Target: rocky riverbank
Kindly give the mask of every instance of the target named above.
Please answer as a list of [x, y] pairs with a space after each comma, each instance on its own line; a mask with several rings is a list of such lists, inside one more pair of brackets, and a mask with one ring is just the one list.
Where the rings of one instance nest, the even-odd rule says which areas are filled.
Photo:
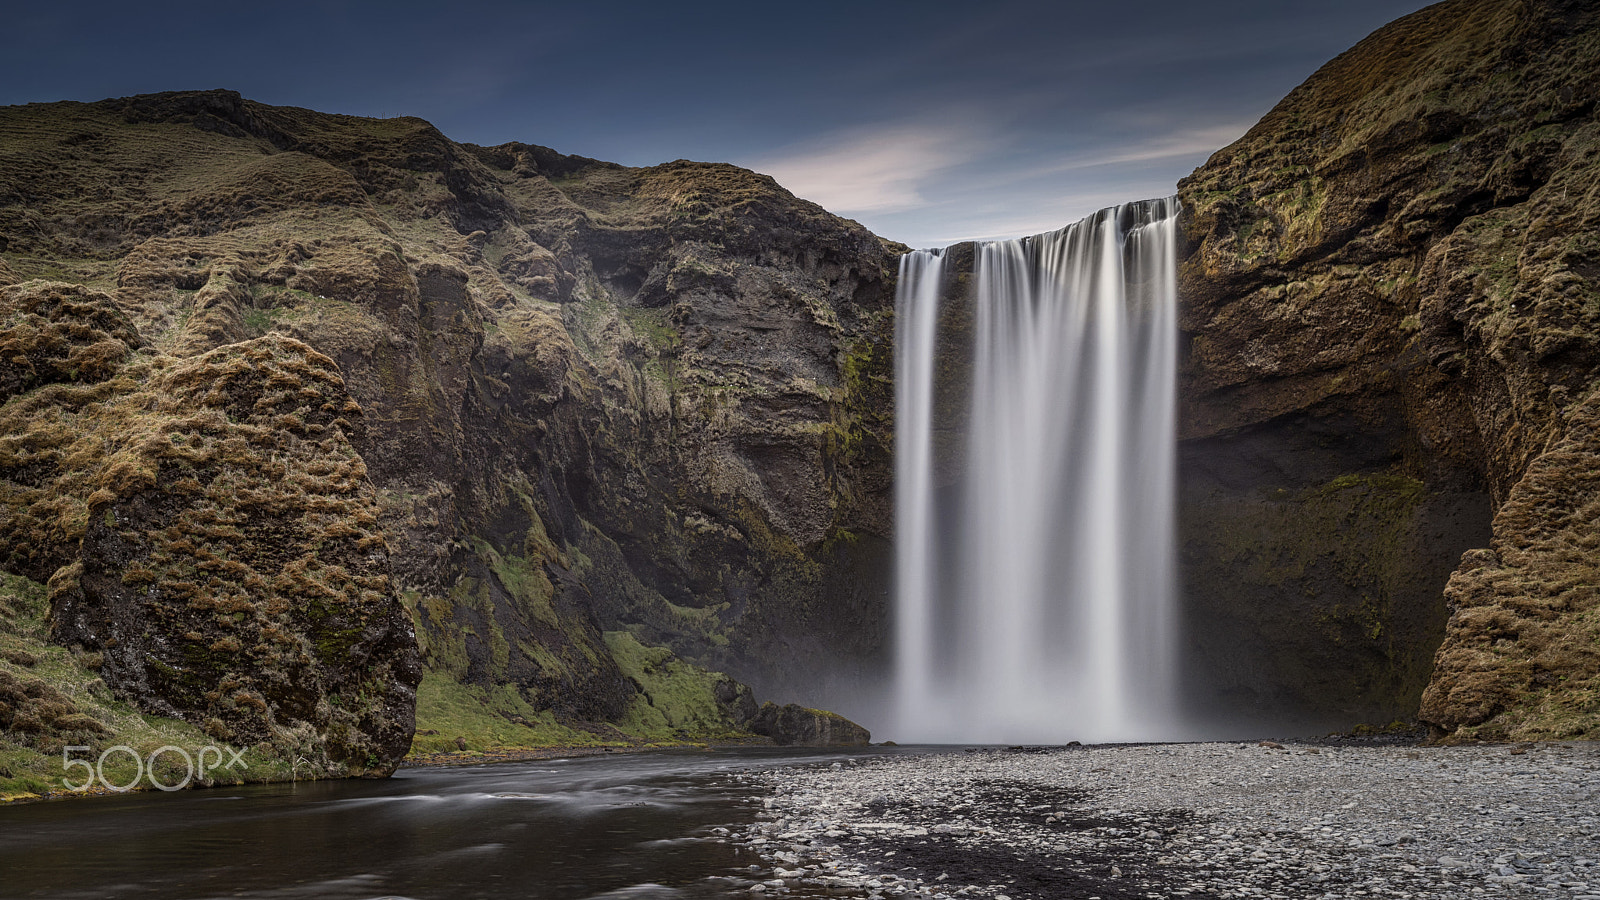
[[876, 758], [768, 773], [771, 793], [759, 822], [729, 837], [760, 852], [773, 866], [773, 876], [750, 890], [804, 895], [841, 892], [875, 898], [901, 896], [1131, 900], [1135, 898], [1446, 898], [1516, 896], [1600, 899], [1600, 745], [1585, 742], [1453, 747], [1285, 745], [1266, 742], [993, 750]]

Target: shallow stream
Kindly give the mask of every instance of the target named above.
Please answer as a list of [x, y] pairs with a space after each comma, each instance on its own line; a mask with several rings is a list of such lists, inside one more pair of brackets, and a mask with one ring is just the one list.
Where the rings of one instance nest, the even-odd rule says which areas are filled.
[[0, 808], [0, 897], [97, 898], [384, 898], [685, 898], [752, 896], [747, 888], [762, 875], [756, 855], [718, 840], [713, 828], [751, 822], [761, 808], [759, 786], [741, 775], [779, 765], [820, 764], [889, 751], [875, 749], [848, 752], [759, 749], [649, 752], [463, 767], [404, 769], [388, 780], [309, 782], [163, 793], [149, 792]]

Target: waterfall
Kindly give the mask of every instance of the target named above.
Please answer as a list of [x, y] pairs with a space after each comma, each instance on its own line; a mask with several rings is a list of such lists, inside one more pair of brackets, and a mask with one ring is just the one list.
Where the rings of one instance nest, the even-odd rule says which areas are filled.
[[[897, 299], [896, 554], [896, 728], [900, 740], [1038, 742], [1143, 740], [1173, 736], [1175, 408], [1176, 299], [1175, 244], [1177, 200], [1169, 198], [1109, 208], [1054, 233], [978, 245], [966, 300], [945, 301], [951, 284], [944, 251], [919, 251], [902, 258]], [[938, 421], [942, 365], [939, 324], [950, 302], [971, 302], [971, 385], [963, 453], [940, 452], [939, 435], [960, 423]]]

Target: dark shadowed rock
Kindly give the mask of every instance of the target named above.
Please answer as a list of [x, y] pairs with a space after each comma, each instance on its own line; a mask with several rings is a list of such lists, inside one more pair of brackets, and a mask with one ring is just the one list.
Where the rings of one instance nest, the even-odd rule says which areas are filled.
[[870, 743], [870, 732], [836, 713], [789, 704], [780, 706], [770, 701], [764, 704], [749, 725], [751, 732], [770, 737], [780, 746], [798, 745], [805, 746], [855, 746]]
[[750, 687], [732, 679], [725, 678], [716, 684], [713, 690], [715, 699], [733, 721], [741, 725], [746, 725], [756, 718], [760, 711]]
[[1182, 402], [1184, 551], [1197, 659], [1240, 705], [1291, 706], [1318, 697], [1330, 717], [1387, 717], [1416, 710], [1442, 730], [1523, 737], [1594, 736], [1600, 720], [1582, 701], [1600, 677], [1593, 622], [1597, 526], [1590, 477], [1600, 458], [1589, 424], [1600, 372], [1600, 215], [1586, 198], [1600, 174], [1600, 15], [1591, 4], [1547, 0], [1449, 0], [1388, 25], [1305, 81], [1246, 135], [1179, 184], [1184, 212]]

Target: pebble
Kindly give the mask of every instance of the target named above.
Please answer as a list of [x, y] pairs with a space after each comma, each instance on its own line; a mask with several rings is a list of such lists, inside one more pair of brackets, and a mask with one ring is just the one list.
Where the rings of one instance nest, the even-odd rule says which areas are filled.
[[1515, 755], [1502, 746], [1423, 747], [1327, 746], [1266, 742], [1035, 748], [871, 757], [849, 766], [790, 767], [760, 774], [766, 793], [757, 821], [717, 836], [760, 853], [771, 875], [749, 890], [792, 896], [1037, 900], [1079, 896], [1121, 900], [1196, 900], [1396, 898], [1400, 900], [1471, 900], [1499, 897], [1600, 900], [1600, 744], [1581, 742], [1522, 745]]

